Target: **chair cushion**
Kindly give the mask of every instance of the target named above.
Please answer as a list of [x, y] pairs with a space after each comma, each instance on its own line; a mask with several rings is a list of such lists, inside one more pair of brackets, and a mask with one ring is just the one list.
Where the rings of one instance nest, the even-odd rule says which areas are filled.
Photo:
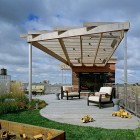
[[[88, 100], [92, 101], [99, 102], [99, 96], [90, 96]], [[102, 102], [110, 101], [110, 98], [106, 98], [104, 95], [101, 99], [101, 103]]]
[[[80, 94], [77, 92], [70, 92], [69, 91], [68, 96], [78, 96]], [[66, 92], [65, 94], [64, 92], [64, 96], [67, 96]]]
[[63, 91], [65, 91], [67, 87], [71, 87], [72, 89], [72, 86], [63, 86]]
[[109, 94], [110, 96], [112, 92], [112, 87], [101, 87], [99, 92], [104, 92]]
[[65, 92], [66, 90], [69, 94], [69, 92], [73, 92], [73, 88], [71, 87], [65, 87]]
[[95, 96], [100, 96], [102, 94], [107, 94], [104, 92], [95, 92]]

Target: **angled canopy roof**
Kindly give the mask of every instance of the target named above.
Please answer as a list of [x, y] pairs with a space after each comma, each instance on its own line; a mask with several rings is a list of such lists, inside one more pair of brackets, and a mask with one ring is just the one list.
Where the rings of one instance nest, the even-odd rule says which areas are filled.
[[107, 23], [99, 22], [95, 22], [91, 23], [84, 23], [84, 26], [80, 28], [56, 28], [55, 30], [51, 31], [44, 30], [42, 31], [30, 31], [25, 35], [21, 35], [21, 37], [26, 37], [28, 42], [30, 43], [37, 48], [49, 54], [55, 58], [68, 65], [71, 67], [76, 66], [105, 66], [108, 62], [124, 37], [124, 31], [128, 30], [130, 25], [129, 22], [124, 22], [120, 23], [116, 22]]

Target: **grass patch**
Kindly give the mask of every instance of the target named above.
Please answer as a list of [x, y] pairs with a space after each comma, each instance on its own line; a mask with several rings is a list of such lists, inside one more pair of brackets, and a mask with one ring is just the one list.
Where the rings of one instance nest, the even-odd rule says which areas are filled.
[[1, 115], [0, 118], [1, 119], [17, 122], [29, 124], [43, 127], [56, 129], [63, 130], [66, 132], [66, 139], [69, 140], [140, 140], [140, 136], [139, 131], [140, 133], [140, 128], [139, 128], [135, 130], [126, 130], [116, 129], [118, 130], [110, 129], [106, 129], [90, 127], [79, 126], [67, 124], [60, 123], [53, 121], [47, 119], [43, 117], [39, 114], [39, 110], [28, 110], [26, 111], [25, 111], [13, 113]]

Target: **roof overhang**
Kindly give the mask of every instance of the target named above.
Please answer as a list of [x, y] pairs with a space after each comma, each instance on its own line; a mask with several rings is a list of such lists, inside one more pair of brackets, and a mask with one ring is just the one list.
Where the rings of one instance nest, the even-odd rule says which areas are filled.
[[42, 31], [30, 31], [25, 35], [21, 35], [21, 37], [26, 38], [27, 38], [27, 42], [32, 44], [32, 45], [50, 55], [59, 60], [65, 64], [71, 66], [69, 67], [78, 66], [99, 66], [103, 67], [107, 64], [117, 48], [122, 40], [124, 36], [124, 32], [128, 30], [129, 30], [130, 24], [129, 22], [93, 22], [91, 23], [84, 23], [84, 27], [79, 28], [75, 27], [69, 28], [56, 28], [55, 30], [51, 31], [44, 30]]

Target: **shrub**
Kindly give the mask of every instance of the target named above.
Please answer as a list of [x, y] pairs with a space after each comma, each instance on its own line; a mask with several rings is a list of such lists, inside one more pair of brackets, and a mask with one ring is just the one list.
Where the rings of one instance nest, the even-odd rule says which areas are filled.
[[27, 108], [28, 101], [27, 97], [23, 94], [13, 94], [9, 93], [11, 94], [2, 94], [0, 97], [0, 114], [2, 114], [12, 112], [18, 111], [23, 109]]
[[29, 109], [36, 109], [36, 103], [38, 106], [37, 108], [40, 109], [41, 109], [47, 105], [47, 103], [45, 101], [37, 99], [33, 99], [31, 103], [29, 103]]
[[10, 86], [10, 92], [16, 94], [23, 94], [23, 93], [22, 86], [23, 88], [22, 82], [18, 81], [11, 81]]
[[38, 106], [37, 108], [40, 109], [46, 106], [47, 104], [46, 102], [38, 99], [33, 99], [32, 102], [29, 103], [28, 98], [27, 99], [26, 95], [22, 94], [15, 94], [12, 93], [8, 94], [2, 94], [0, 97], [0, 114], [10, 113], [11, 112], [15, 112], [26, 109], [36, 109], [36, 103]]

